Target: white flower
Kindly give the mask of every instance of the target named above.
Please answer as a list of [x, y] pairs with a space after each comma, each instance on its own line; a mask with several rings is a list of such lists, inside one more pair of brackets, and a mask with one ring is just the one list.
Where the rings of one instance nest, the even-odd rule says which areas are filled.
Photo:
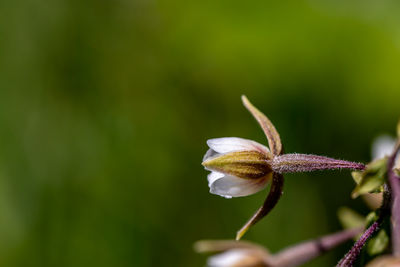
[[387, 135], [381, 135], [376, 138], [373, 142], [372, 147], [372, 159], [374, 160], [382, 158], [389, 155], [394, 152], [393, 151], [394, 147], [396, 143], [396, 139], [391, 136]]
[[240, 242], [229, 240], [202, 240], [204, 241], [199, 241], [194, 244], [194, 248], [197, 252], [202, 253], [219, 253], [212, 256], [208, 258], [207, 265], [210, 267], [251, 267], [270, 266], [271, 260], [271, 256], [267, 249], [259, 245], [249, 242]]
[[207, 143], [210, 148], [205, 155], [203, 159], [203, 164], [207, 170], [212, 171], [208, 176], [208, 184], [210, 188], [210, 192], [227, 198], [245, 196], [253, 194], [258, 192], [265, 188], [272, 176], [272, 172], [267, 161], [271, 156], [268, 148], [256, 142], [245, 139], [233, 137], [209, 139]]
[[207, 263], [209, 267], [239, 267], [266, 266], [264, 260], [265, 256], [258, 251], [251, 249], [232, 249], [225, 252], [216, 255], [209, 258]]

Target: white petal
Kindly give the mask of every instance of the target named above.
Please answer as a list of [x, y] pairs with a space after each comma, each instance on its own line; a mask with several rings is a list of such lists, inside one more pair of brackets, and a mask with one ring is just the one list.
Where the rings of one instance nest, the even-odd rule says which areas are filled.
[[385, 157], [385, 156], [389, 156], [393, 151], [396, 141], [394, 138], [388, 135], [383, 135], [378, 137], [373, 141], [372, 148], [372, 158], [373, 160]]
[[219, 138], [211, 139], [207, 140], [207, 143], [210, 148], [215, 151], [219, 153], [227, 153], [235, 151], [248, 150], [255, 150], [259, 151], [263, 153], [269, 153], [269, 149], [263, 145], [251, 140], [241, 138], [233, 137], [227, 137], [223, 138]]
[[229, 267], [234, 266], [247, 257], [248, 257], [248, 251], [244, 249], [233, 249], [223, 253], [213, 256], [208, 259], [208, 266], [213, 267]]
[[250, 195], [258, 192], [265, 188], [269, 180], [269, 177], [260, 178], [256, 179], [249, 179], [239, 178], [235, 176], [225, 175], [216, 179], [211, 183], [209, 183], [210, 193], [219, 195], [228, 198], [234, 197], [238, 197]]
[[205, 161], [212, 158], [220, 155], [220, 153], [218, 153], [212, 149], [208, 149], [206, 153], [203, 158], [203, 161]]
[[213, 171], [207, 176], [208, 180], [209, 187], [212, 186], [210, 185], [216, 181], [216, 180], [221, 178], [225, 176], [225, 174]]

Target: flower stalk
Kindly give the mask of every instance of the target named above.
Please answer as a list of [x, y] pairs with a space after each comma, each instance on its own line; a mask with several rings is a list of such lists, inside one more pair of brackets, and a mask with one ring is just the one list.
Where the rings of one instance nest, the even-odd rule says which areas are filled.
[[287, 248], [272, 256], [270, 260], [271, 266], [280, 267], [291, 267], [298, 266], [302, 264], [320, 256], [324, 253], [353, 238], [361, 232], [363, 228], [354, 228], [338, 232], [313, 240], [304, 242]]
[[199, 241], [195, 243], [194, 248], [198, 253], [213, 252], [222, 253], [209, 258], [209, 266], [217, 267], [236, 266], [242, 266], [253, 267], [257, 266], [280, 267], [292, 267], [299, 266], [307, 262], [320, 256], [326, 252], [351, 239], [363, 230], [359, 227], [337, 232], [312, 240], [303, 242], [286, 248], [274, 254], [269, 253], [264, 247], [245, 241], [219, 240], [209, 240]]
[[392, 241], [393, 255], [396, 257], [400, 257], [400, 181], [394, 170], [393, 170], [396, 158], [397, 155], [400, 149], [400, 142], [397, 141], [395, 148], [393, 152], [388, 161], [388, 180], [390, 185], [392, 198], [391, 215], [392, 237]]
[[271, 167], [273, 171], [281, 173], [306, 172], [321, 170], [338, 169], [343, 169], [364, 170], [365, 166], [364, 164], [335, 159], [323, 156], [300, 154], [285, 154], [278, 156], [274, 157], [271, 161]]
[[377, 230], [378, 230], [386, 216], [388, 216], [390, 211], [390, 207], [392, 196], [391, 192], [386, 184], [384, 185], [383, 200], [382, 204], [379, 209], [379, 213], [378, 218], [374, 223], [370, 225], [367, 229], [357, 241], [346, 255], [341, 259], [337, 265], [337, 267], [352, 267], [354, 262], [358, 257], [362, 249], [366, 243]]
[[337, 267], [352, 267], [354, 262], [357, 258], [368, 239], [378, 230], [380, 222], [376, 221], [369, 227], [357, 241], [353, 246], [349, 252], [345, 255], [337, 265]]

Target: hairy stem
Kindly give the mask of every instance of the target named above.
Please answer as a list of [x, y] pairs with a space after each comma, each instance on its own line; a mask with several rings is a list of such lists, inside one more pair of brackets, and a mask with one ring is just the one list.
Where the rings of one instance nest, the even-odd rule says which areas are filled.
[[361, 232], [363, 228], [356, 228], [342, 231], [319, 238], [315, 240], [308, 241], [289, 247], [272, 256], [268, 262], [268, 266], [277, 267], [289, 267], [298, 266], [308, 261], [317, 257], [339, 245], [349, 240]]
[[389, 214], [391, 199], [391, 193], [386, 183], [384, 186], [383, 199], [382, 205], [378, 211], [379, 215], [378, 219], [368, 228], [345, 256], [341, 260], [337, 265], [337, 267], [351, 267], [359, 255], [363, 247], [367, 241], [378, 229], [381, 225], [385, 217]]
[[322, 156], [303, 154], [295, 154], [285, 154], [278, 156], [274, 157], [270, 162], [271, 168], [276, 172], [280, 173], [301, 172], [306, 172], [319, 170], [336, 169], [345, 169], [362, 170], [366, 168], [364, 164], [340, 160]]
[[360, 238], [353, 246], [351, 249], [342, 259], [337, 265], [337, 267], [349, 267], [353, 266], [354, 261], [356, 260], [363, 247], [368, 239], [372, 236], [372, 234], [376, 232], [379, 227], [379, 223], [378, 222], [374, 222], [363, 234]]
[[388, 178], [391, 189], [392, 199], [391, 213], [392, 239], [393, 255], [399, 258], [400, 254], [400, 181], [398, 177], [393, 170], [393, 167], [395, 163], [396, 156], [400, 148], [400, 142], [398, 141], [393, 152], [388, 161]]

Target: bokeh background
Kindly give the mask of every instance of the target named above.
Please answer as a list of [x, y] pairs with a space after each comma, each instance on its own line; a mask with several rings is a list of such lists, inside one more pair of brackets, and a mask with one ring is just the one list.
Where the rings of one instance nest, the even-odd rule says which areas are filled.
[[[287, 152], [313, 153], [362, 162], [369, 162], [371, 139], [382, 133], [393, 133], [400, 114], [400, 4], [396, 1], [335, 1], [331, 0], [247, 1], [65, 0], [23, 0], [4, 1], [0, 6], [0, 266], [205, 266], [206, 256], [193, 253], [192, 245], [197, 239], [232, 239], [236, 232], [264, 200], [266, 191], [249, 197], [228, 200], [208, 193], [206, 173], [200, 164], [209, 137], [237, 136], [267, 142], [260, 128], [241, 104], [240, 95], [245, 93], [253, 103], [268, 115], [279, 131]], [[286, 175], [285, 194], [273, 213], [248, 232], [244, 239], [255, 241], [276, 251], [290, 244], [339, 230], [336, 210], [346, 205], [365, 215], [368, 211], [361, 200], [350, 200], [353, 183], [348, 170]], [[351, 245], [350, 243], [304, 266], [332, 266]]]

